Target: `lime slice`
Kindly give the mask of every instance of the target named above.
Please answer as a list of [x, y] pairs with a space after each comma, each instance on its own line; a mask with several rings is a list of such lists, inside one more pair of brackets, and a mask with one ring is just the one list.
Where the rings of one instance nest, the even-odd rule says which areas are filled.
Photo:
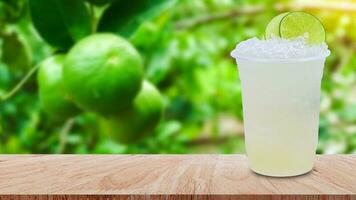
[[325, 31], [323, 26], [321, 22], [317, 18], [310, 14], [305, 12], [297, 11], [299, 12], [291, 12], [287, 14], [281, 19], [279, 27], [279, 34], [281, 38], [289, 39], [293, 39], [302, 35], [305, 39], [306, 43], [311, 44], [322, 44], [325, 40]]
[[265, 33], [265, 38], [268, 39], [274, 38], [276, 37], [280, 37], [280, 33], [279, 29], [280, 23], [283, 17], [290, 13], [288, 12], [284, 12], [286, 13], [282, 13], [274, 17], [269, 23], [266, 28]]

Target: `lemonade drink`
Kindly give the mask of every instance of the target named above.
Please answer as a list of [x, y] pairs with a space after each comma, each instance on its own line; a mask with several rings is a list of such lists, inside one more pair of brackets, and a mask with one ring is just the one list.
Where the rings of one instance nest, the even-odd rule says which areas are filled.
[[238, 44], [232, 55], [237, 61], [242, 88], [245, 140], [246, 150], [250, 168], [260, 174], [272, 176], [292, 176], [306, 173], [312, 169], [314, 160], [318, 137], [319, 109], [320, 87], [325, 59], [329, 53], [326, 44], [307, 46], [302, 38], [292, 40], [274, 39], [265, 41], [254, 38]]

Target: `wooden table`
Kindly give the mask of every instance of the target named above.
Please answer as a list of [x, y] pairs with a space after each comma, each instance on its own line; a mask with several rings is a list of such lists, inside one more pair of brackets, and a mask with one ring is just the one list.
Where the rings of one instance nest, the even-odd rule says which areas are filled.
[[305, 175], [288, 178], [275, 178], [258, 175], [248, 169], [245, 156], [241, 155], [1, 155], [0, 160], [0, 199], [193, 199], [288, 199], [292, 200], [297, 199], [356, 199], [356, 155], [328, 155], [318, 156], [313, 171]]

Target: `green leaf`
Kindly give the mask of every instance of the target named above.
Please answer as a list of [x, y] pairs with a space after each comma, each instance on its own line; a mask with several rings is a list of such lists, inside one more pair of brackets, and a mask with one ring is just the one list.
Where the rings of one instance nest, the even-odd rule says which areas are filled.
[[35, 27], [43, 39], [50, 44], [54, 46], [62, 49], [66, 49], [70, 47], [74, 42], [90, 34], [92, 29], [88, 10], [85, 4], [84, 0], [30, 0], [29, 2], [31, 13], [32, 20]]
[[98, 6], [102, 6], [109, 3], [113, 2], [115, 0], [85, 0], [92, 4]]
[[120, 144], [110, 140], [105, 140], [98, 143], [94, 150], [95, 153], [104, 154], [113, 154], [111, 153], [118, 154], [126, 152], [127, 146]]
[[26, 0], [2, 0], [2, 2], [0, 2], [0, 20], [3, 20], [9, 23], [14, 23], [16, 22], [24, 16], [26, 9]]
[[2, 54], [2, 60], [9, 68], [14, 69], [27, 69], [30, 67], [31, 63], [31, 56], [30, 49], [24, 41], [20, 39], [16, 33], [12, 31], [12, 33], [4, 35], [3, 37]]
[[137, 29], [141, 24], [143, 22], [157, 15], [162, 10], [171, 6], [175, 3], [175, 0], [132, 0], [130, 1], [117, 1], [111, 4], [111, 5], [104, 13], [99, 23], [98, 31], [103, 32], [113, 32], [122, 36], [129, 38]]

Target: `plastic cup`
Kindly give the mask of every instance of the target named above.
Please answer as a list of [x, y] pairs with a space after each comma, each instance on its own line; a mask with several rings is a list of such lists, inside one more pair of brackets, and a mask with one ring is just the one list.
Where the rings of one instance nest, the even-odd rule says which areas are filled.
[[247, 155], [250, 168], [255, 172], [263, 175], [280, 177], [300, 175], [312, 171], [318, 139], [319, 112], [320, 96], [320, 87], [326, 55], [318, 57], [299, 59], [256, 59], [239, 57], [235, 57], [238, 66], [242, 88], [243, 111], [244, 119], [245, 143]]

